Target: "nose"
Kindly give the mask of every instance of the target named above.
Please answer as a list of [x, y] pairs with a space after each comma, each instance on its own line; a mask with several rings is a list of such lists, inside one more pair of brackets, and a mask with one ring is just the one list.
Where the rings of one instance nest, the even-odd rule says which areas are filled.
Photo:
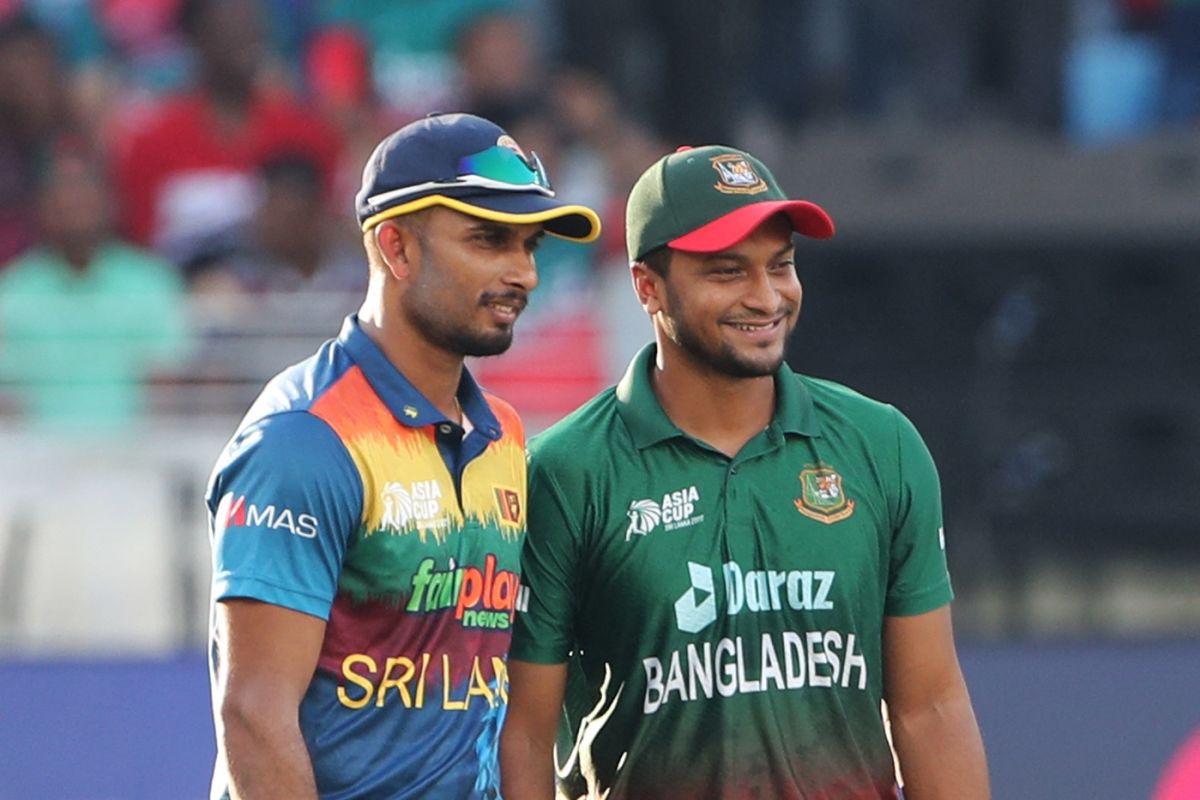
[[532, 292], [539, 283], [539, 279], [534, 255], [531, 251], [514, 255], [509, 269], [504, 276], [504, 282], [509, 286], [520, 289], [527, 293]]
[[779, 307], [781, 294], [767, 270], [753, 270], [751, 278], [742, 302], [747, 308], [773, 315]]

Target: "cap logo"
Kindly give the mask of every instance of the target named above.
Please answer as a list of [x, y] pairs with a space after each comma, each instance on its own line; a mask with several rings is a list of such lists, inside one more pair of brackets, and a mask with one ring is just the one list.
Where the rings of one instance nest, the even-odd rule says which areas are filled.
[[769, 190], [767, 184], [755, 171], [751, 164], [744, 156], [736, 154], [725, 154], [710, 158], [712, 166], [719, 176], [714, 188], [723, 193], [730, 194], [757, 194]]
[[498, 137], [496, 144], [503, 147], [510, 149], [517, 153], [521, 158], [527, 162], [530, 160], [514, 139], [509, 134], [505, 134]]

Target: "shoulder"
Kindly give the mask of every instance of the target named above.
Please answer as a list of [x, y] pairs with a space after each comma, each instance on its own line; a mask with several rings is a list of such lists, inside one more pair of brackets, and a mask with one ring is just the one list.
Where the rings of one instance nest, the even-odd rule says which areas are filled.
[[282, 487], [306, 487], [304, 491], [317, 491], [319, 487], [344, 486], [350, 493], [357, 489], [359, 480], [351, 458], [342, 441], [328, 424], [314, 415], [302, 410], [283, 410], [243, 422], [222, 452], [214, 466], [207, 493], [209, 502], [214, 506], [230, 484]]
[[[328, 340], [312, 356], [281, 371], [267, 383], [242, 421], [242, 428], [270, 415], [290, 411], [309, 411], [316, 402], [333, 388], [354, 365], [350, 358], [335, 340]], [[317, 415], [312, 415], [314, 420], [318, 420]]]
[[830, 380], [795, 374], [795, 378], [805, 387], [811, 397], [815, 411], [822, 427], [846, 425], [865, 429], [873, 433], [893, 431], [900, 420], [908, 421], [893, 404], [873, 398], [842, 384]]
[[593, 398], [530, 440], [530, 462], [563, 467], [574, 465], [581, 466], [590, 458], [602, 455], [614, 443], [614, 439], [627, 435], [617, 410], [616, 389], [610, 387]]
[[136, 283], [136, 287], [140, 292], [153, 291], [184, 291], [185, 287], [178, 272], [171, 263], [149, 251], [119, 240], [113, 240], [103, 246], [98, 256], [108, 268], [118, 270], [123, 277]]
[[38, 246], [27, 250], [10, 261], [0, 271], [0, 290], [5, 294], [38, 290], [44, 285], [50, 282], [51, 275], [55, 272], [53, 268], [53, 261], [45, 250]]

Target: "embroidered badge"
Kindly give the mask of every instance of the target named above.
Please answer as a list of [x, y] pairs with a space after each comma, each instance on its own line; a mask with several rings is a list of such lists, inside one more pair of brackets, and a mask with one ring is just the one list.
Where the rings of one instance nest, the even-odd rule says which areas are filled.
[[756, 172], [748, 160], [743, 156], [735, 154], [726, 154], [713, 157], [710, 161], [718, 176], [718, 181], [714, 186], [718, 191], [729, 194], [757, 194], [768, 190], [767, 184]]
[[501, 522], [511, 525], [520, 525], [522, 517], [521, 501], [520, 494], [510, 487], [494, 486], [494, 493], [498, 508]]
[[810, 518], [829, 525], [852, 516], [855, 508], [855, 501], [846, 497], [841, 476], [832, 467], [822, 466], [808, 466], [798, 474], [803, 494], [793, 501], [798, 512]]

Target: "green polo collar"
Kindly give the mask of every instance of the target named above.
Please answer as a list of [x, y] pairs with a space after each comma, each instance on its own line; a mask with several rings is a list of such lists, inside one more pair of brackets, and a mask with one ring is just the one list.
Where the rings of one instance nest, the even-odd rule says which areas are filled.
[[[642, 449], [674, 437], [687, 436], [666, 415], [653, 391], [650, 381], [650, 370], [656, 361], [657, 345], [652, 343], [645, 346], [635, 357], [616, 387], [617, 409], [638, 448]], [[817, 438], [821, 433], [809, 391], [785, 362], [776, 373], [775, 382], [778, 401], [771, 427], [782, 432]]]

